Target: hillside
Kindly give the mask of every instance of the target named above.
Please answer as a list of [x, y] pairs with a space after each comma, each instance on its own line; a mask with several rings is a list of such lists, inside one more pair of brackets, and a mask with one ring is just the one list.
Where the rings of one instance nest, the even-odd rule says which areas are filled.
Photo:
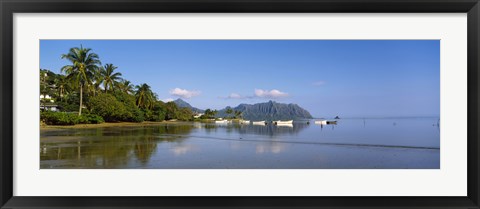
[[179, 107], [186, 108], [184, 107], [188, 108], [194, 112], [199, 113], [203, 113], [204, 111], [204, 110], [191, 106], [190, 104], [183, 100], [179, 98], [179, 99], [172, 101]]
[[[249, 120], [266, 120], [268, 121], [273, 120], [277, 120], [308, 119], [312, 118], [311, 114], [306, 110], [296, 104], [290, 104], [278, 103], [273, 101], [269, 101], [269, 102], [253, 104], [241, 104], [231, 109], [241, 111], [244, 119]], [[226, 110], [227, 108], [220, 110], [216, 117], [227, 117]]]

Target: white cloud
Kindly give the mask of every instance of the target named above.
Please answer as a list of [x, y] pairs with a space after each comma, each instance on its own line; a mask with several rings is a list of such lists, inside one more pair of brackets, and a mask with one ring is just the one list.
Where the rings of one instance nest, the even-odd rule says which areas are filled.
[[162, 100], [162, 101], [166, 103], [166, 102], [170, 102], [175, 100], [171, 98], [167, 98]]
[[171, 95], [180, 97], [185, 98], [189, 98], [200, 95], [201, 92], [199, 91], [194, 90], [190, 91], [185, 89], [176, 88], [171, 90], [169, 92]]
[[256, 97], [269, 98], [278, 98], [285, 97], [289, 96], [289, 94], [275, 89], [268, 91], [270, 90], [255, 89], [255, 95]]
[[227, 98], [234, 99], [238, 99], [245, 98], [239, 94], [235, 93], [231, 93]]
[[237, 93], [232, 93], [228, 96], [224, 97], [220, 97], [218, 98], [229, 99], [245, 99], [264, 98], [274, 99], [277, 98], [288, 97], [289, 95], [288, 93], [282, 92], [278, 90], [274, 89], [273, 90], [269, 90], [255, 89], [254, 91], [254, 95], [252, 95], [244, 96]]
[[312, 84], [312, 85], [317, 86], [321, 86], [325, 84], [327, 82], [323, 81], [317, 81], [313, 83]]
[[231, 93], [230, 95], [226, 96], [221, 96], [218, 98], [227, 99], [249, 99], [254, 97], [250, 96], [243, 96], [237, 93]]

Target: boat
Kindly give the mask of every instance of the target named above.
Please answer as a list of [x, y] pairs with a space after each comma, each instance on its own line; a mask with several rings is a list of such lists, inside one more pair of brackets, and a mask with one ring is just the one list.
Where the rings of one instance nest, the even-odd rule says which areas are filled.
[[279, 126], [277, 127], [293, 127], [293, 123], [290, 124], [286, 123], [280, 123], [275, 125]]
[[317, 121], [313, 122], [316, 124], [325, 125], [333, 124], [337, 124], [337, 121], [333, 121], [323, 120], [319, 120], [321, 121]]
[[280, 120], [272, 122], [277, 125], [286, 124], [293, 124], [293, 120], [283, 121]]
[[240, 123], [243, 124], [248, 124], [251, 122], [248, 120], [240, 120]]
[[264, 125], [267, 123], [264, 121], [253, 121], [252, 124], [255, 125]]
[[215, 123], [220, 124], [225, 124], [230, 122], [227, 120], [218, 120], [216, 121], [215, 122]]

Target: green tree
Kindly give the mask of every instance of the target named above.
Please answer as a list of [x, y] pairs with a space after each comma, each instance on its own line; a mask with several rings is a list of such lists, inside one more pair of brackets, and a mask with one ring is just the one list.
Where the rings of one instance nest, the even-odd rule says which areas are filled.
[[98, 93], [102, 92], [100, 88], [100, 87], [103, 82], [103, 76], [102, 76], [100, 68], [93, 73], [93, 78], [91, 80], [92, 84], [89, 89], [91, 93], [95, 96]]
[[212, 110], [210, 109], [206, 109], [204, 112], [204, 116], [203, 114], [204, 118], [206, 118], [208, 119], [212, 117]]
[[91, 98], [87, 104], [91, 113], [101, 116], [104, 120], [109, 122], [116, 121], [121, 121], [125, 119], [125, 115], [128, 114], [127, 109], [124, 104], [116, 99], [113, 95], [104, 93], [100, 93]]
[[55, 81], [56, 91], [57, 97], [61, 100], [59, 101], [63, 101], [63, 99], [69, 92], [71, 87], [68, 81], [64, 75], [57, 75]]
[[172, 101], [165, 103], [166, 111], [165, 118], [166, 120], [175, 119], [177, 118], [178, 106]]
[[66, 59], [71, 62], [71, 65], [66, 65], [61, 68], [61, 72], [65, 72], [69, 80], [73, 83], [78, 86], [80, 94], [79, 115], [81, 115], [83, 104], [83, 90], [84, 86], [89, 85], [91, 81], [90, 80], [97, 69], [98, 71], [98, 67], [101, 63], [97, 54], [91, 52], [91, 48], [83, 48], [81, 45], [80, 48], [76, 47], [70, 49], [68, 53], [62, 55], [62, 59]]
[[189, 121], [192, 120], [194, 114], [193, 113], [189, 108], [182, 108], [178, 109], [176, 118], [179, 120], [185, 121]]
[[119, 67], [117, 67], [112, 64], [106, 64], [105, 66], [100, 68], [100, 74], [102, 75], [104, 88], [105, 92], [108, 92], [109, 90], [113, 90], [115, 86], [117, 86], [120, 81], [122, 80], [121, 78], [122, 74], [119, 72], [113, 72]]
[[206, 109], [204, 112], [204, 114], [202, 118], [210, 119], [215, 118], [215, 115], [219, 112], [216, 110]]
[[145, 120], [145, 115], [143, 111], [139, 108], [137, 107], [136, 103], [136, 99], [134, 95], [132, 95], [119, 91], [115, 91], [114, 94], [115, 98], [125, 106], [127, 112], [123, 115], [122, 121], [139, 122], [141, 122]]
[[123, 81], [118, 84], [118, 89], [122, 92], [129, 94], [133, 94], [134, 92], [134, 86], [130, 81], [126, 80], [121, 80]]
[[152, 116], [154, 116], [150, 119], [153, 121], [161, 121], [165, 120], [166, 112], [166, 104], [161, 101], [156, 101], [152, 110]]
[[136, 102], [137, 106], [143, 108], [147, 109], [151, 109], [153, 106], [155, 101], [155, 97], [153, 92], [152, 91], [150, 86], [144, 83], [145, 84], [143, 84], [136, 86], [136, 92], [135, 94], [136, 98]]
[[233, 111], [229, 106], [226, 110], [227, 117], [231, 117], [230, 116], [233, 112]]
[[234, 112], [234, 116], [236, 119], [241, 118], [242, 118], [242, 112], [240, 111], [235, 110]]

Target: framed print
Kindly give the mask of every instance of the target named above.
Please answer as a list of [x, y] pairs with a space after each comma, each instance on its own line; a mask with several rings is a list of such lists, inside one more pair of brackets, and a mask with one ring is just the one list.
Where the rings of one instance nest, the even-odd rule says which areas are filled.
[[118, 1], [67, 2], [63, 1], [2, 1], [1, 64], [1, 201], [2, 208], [116, 208], [198, 208], [202, 207], [243, 208], [308, 207], [337, 208], [478, 208], [478, 115], [479, 5], [477, 0], [457, 1], [300, 1], [158, 1], [140, 2]]

